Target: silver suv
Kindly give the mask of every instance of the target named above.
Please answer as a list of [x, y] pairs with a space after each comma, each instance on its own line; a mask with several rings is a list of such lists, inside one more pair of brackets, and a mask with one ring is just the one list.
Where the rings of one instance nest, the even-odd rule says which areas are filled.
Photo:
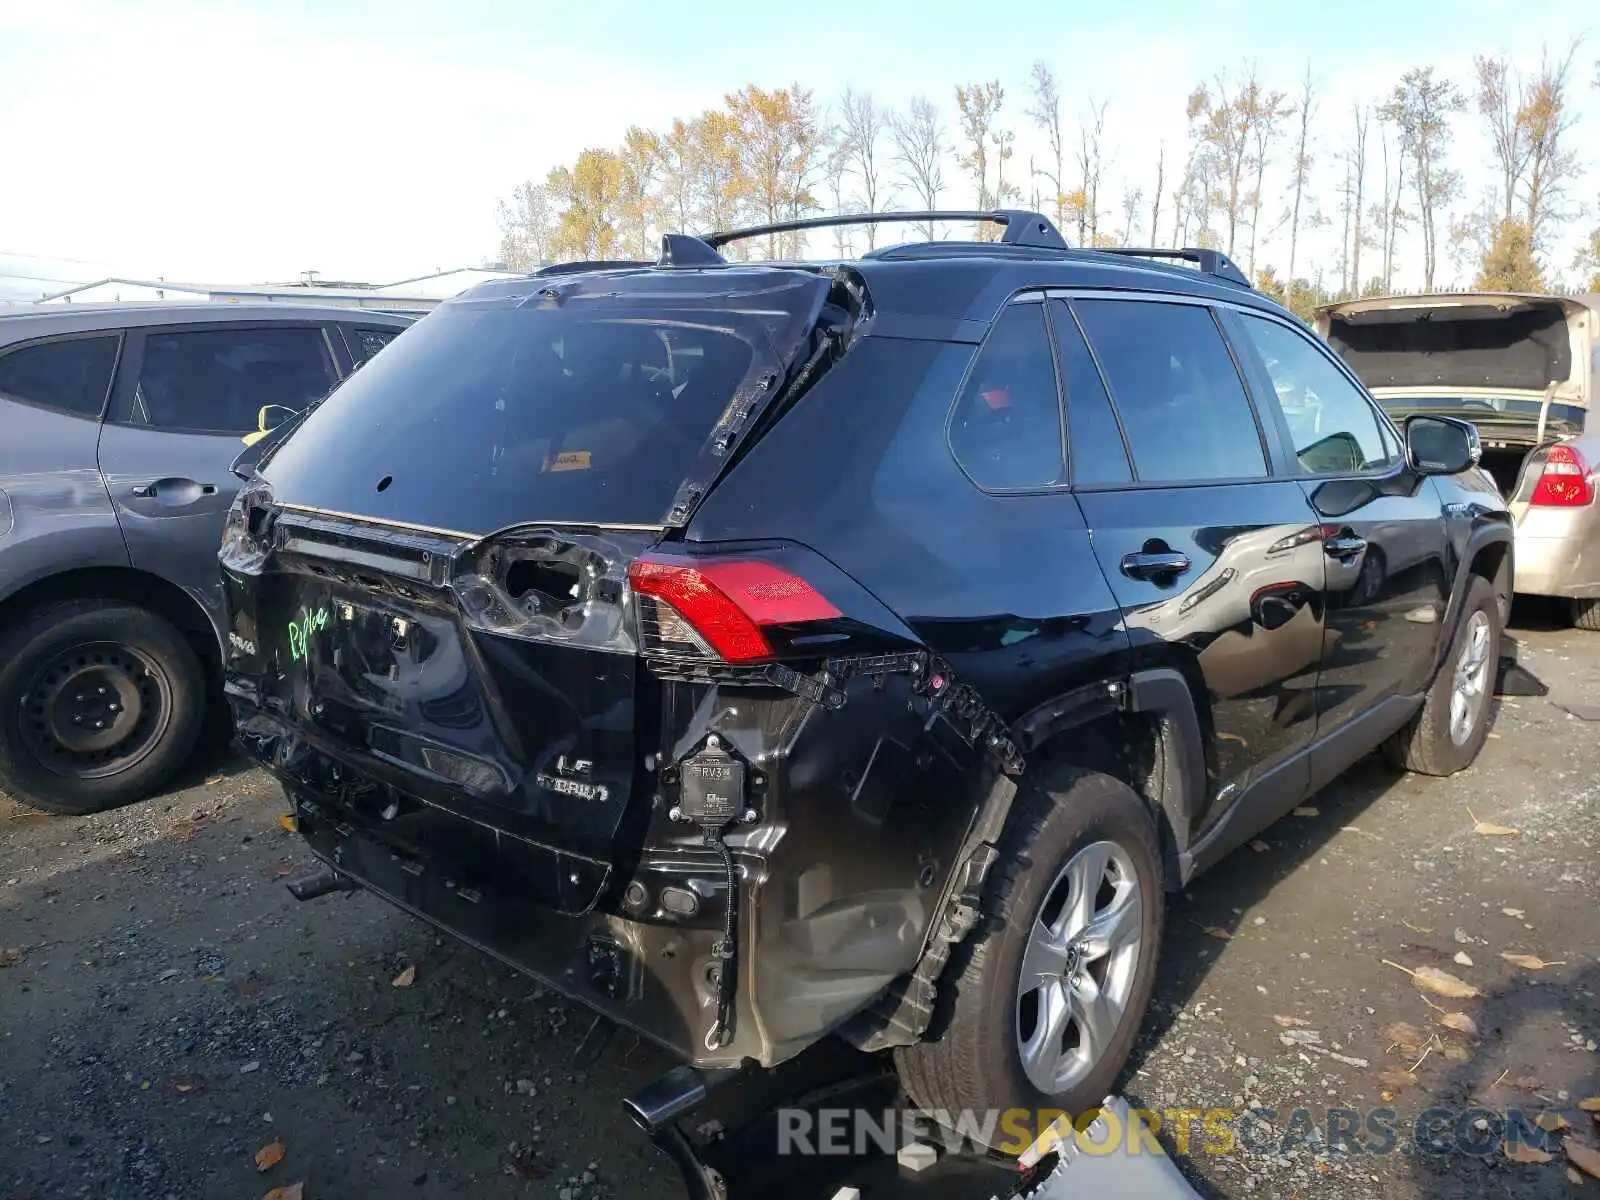
[[85, 814], [148, 795], [189, 757], [217, 693], [226, 627], [217, 559], [222, 524], [240, 482], [229, 468], [250, 442], [316, 403], [411, 323], [406, 317], [368, 310], [282, 305], [141, 305], [30, 309], [0, 316], [0, 789], [49, 812]]

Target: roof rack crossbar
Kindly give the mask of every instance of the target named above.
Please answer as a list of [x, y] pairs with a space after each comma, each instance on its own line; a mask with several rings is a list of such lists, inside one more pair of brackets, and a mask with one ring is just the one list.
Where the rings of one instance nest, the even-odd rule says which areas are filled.
[[1024, 210], [998, 209], [994, 210], [941, 210], [898, 212], [875, 212], [803, 218], [702, 235], [698, 239], [713, 250], [734, 241], [780, 233], [860, 224], [911, 223], [939, 221], [971, 221], [998, 224], [1005, 228], [1000, 241], [1006, 244], [1045, 249], [1068, 249], [1067, 243], [1053, 223], [1041, 214]]
[[1094, 247], [1094, 251], [1133, 257], [1182, 260], [1195, 263], [1203, 273], [1248, 288], [1252, 286], [1242, 270], [1220, 251], [1198, 247], [1167, 248], [1111, 247]]

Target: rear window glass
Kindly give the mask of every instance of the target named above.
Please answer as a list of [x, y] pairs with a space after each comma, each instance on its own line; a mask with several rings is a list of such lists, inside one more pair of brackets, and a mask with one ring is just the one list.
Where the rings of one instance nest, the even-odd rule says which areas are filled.
[[111, 335], [66, 340], [23, 347], [0, 357], [0, 395], [88, 417], [98, 418], [101, 414], [117, 358], [118, 336]]
[[733, 407], [769, 393], [760, 384], [789, 360], [774, 348], [773, 320], [792, 333], [795, 314], [739, 310], [734, 301], [597, 297], [542, 303], [521, 298], [441, 306], [355, 373], [268, 461], [264, 471], [284, 501], [456, 532], [482, 534], [523, 522], [661, 523], [683, 483], [715, 469], [705, 458], [713, 430], [730, 419]]

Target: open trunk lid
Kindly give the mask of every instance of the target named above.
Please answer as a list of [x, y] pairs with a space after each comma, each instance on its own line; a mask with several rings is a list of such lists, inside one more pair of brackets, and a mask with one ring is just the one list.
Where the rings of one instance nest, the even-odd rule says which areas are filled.
[[688, 515], [797, 361], [827, 290], [827, 281], [802, 271], [734, 270], [669, 276], [605, 275], [520, 282], [443, 305], [360, 371], [267, 458], [230, 518], [222, 555], [234, 623], [228, 688], [247, 713], [240, 730], [289, 782], [380, 821], [402, 847], [496, 865], [531, 901], [569, 913], [589, 910], [640, 842], [650, 799], [642, 758], [658, 744], [657, 689], [645, 686], [628, 567]]
[[1523, 447], [1584, 431], [1590, 385], [1586, 378], [1589, 310], [1569, 298], [1499, 294], [1464, 294], [1381, 298], [1330, 305], [1317, 313], [1317, 329], [1396, 419], [1422, 412], [1453, 416], [1476, 423], [1486, 447]]

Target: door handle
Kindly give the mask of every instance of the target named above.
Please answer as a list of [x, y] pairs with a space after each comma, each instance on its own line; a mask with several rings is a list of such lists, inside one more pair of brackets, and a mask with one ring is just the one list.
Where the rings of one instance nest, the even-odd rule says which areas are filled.
[[1175, 577], [1189, 571], [1191, 563], [1189, 557], [1181, 552], [1166, 551], [1162, 552], [1144, 552], [1127, 554], [1120, 560], [1120, 570], [1128, 577], [1139, 580], [1155, 580], [1165, 576]]
[[171, 497], [174, 502], [181, 503], [190, 502], [197, 496], [211, 496], [217, 494], [217, 486], [213, 484], [201, 484], [186, 478], [167, 478], [131, 486], [131, 493], [135, 498], [162, 499], [164, 494]]
[[1323, 545], [1326, 553], [1331, 557], [1342, 559], [1353, 557], [1364, 551], [1368, 544], [1366, 540], [1354, 535], [1339, 535], [1324, 540]]

